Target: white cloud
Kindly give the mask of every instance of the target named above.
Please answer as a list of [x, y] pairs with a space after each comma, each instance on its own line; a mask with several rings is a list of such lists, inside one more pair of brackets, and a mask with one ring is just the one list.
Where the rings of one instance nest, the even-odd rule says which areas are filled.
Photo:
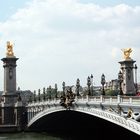
[[[57, 82], [60, 88], [63, 81], [65, 81], [67, 85], [75, 84], [76, 78], [80, 78], [82, 85], [86, 86], [86, 78], [92, 73], [94, 76], [95, 84], [100, 84], [100, 77], [102, 73], [105, 73], [107, 80], [117, 78], [117, 74], [119, 70], [119, 66], [118, 61], [122, 60], [122, 55], [121, 48], [134, 47], [133, 56], [137, 62], [139, 68], [140, 60], [138, 55], [140, 43], [139, 41], [140, 31], [140, 21], [139, 17], [140, 13], [140, 7], [133, 7], [123, 4], [112, 7], [103, 7], [93, 4], [83, 4], [76, 0], [35, 0], [23, 9], [21, 9], [5, 22], [0, 23], [1, 39], [1, 46], [0, 50], [1, 56], [5, 56], [5, 46], [7, 40], [11, 40], [16, 43], [14, 48], [16, 56], [20, 58], [17, 62], [18, 65], [17, 70], [17, 82], [21, 89], [36, 89], [45, 86], [53, 85]], [[1, 80], [4, 75], [0, 75]], [[140, 82], [140, 74], [138, 78]], [[0, 70], [3, 71], [2, 67]]]
[[113, 48], [111, 52], [111, 54], [113, 58], [117, 57], [119, 53], [119, 49], [117, 48]]

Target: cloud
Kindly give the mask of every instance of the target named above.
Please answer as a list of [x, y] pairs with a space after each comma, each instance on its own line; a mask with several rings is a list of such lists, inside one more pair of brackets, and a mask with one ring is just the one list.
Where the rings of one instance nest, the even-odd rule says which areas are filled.
[[113, 58], [117, 57], [117, 56], [119, 53], [119, 49], [117, 48], [113, 48], [111, 52], [111, 54]]
[[[21, 9], [6, 21], [0, 23], [0, 32], [1, 43], [0, 54], [4, 57], [6, 41], [11, 39], [15, 44], [14, 49], [16, 56], [20, 58], [17, 62], [17, 82], [21, 89], [35, 89], [49, 86], [51, 83], [52, 87], [57, 82], [60, 90], [61, 90], [61, 84], [64, 80], [68, 86], [75, 84], [77, 78], [80, 78], [81, 84], [86, 87], [86, 78], [92, 73], [94, 76], [95, 84], [100, 86], [100, 77], [102, 73], [105, 73], [107, 80], [116, 79], [120, 67], [118, 61], [122, 60], [122, 55], [121, 48], [133, 47], [133, 56], [139, 65], [140, 61], [138, 54], [140, 43], [139, 44], [140, 28], [140, 21], [139, 17], [140, 13], [140, 6], [133, 7], [123, 4], [118, 5], [111, 7], [102, 7], [92, 3], [84, 4], [77, 0], [34, 0], [29, 3], [27, 7]], [[140, 75], [137, 76], [140, 82]], [[4, 77], [1, 74], [1, 79]]]

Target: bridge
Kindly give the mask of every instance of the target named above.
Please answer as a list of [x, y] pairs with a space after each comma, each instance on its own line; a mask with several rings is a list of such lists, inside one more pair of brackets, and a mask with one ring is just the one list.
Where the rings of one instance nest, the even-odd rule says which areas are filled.
[[27, 107], [28, 120], [27, 127], [30, 128], [37, 122], [38, 122], [38, 124], [42, 117], [43, 118], [55, 113], [64, 112], [70, 112], [70, 111], [83, 113], [95, 117], [105, 120], [114, 124], [114, 125], [118, 125], [139, 135], [140, 135], [140, 97], [132, 96], [120, 96], [122, 95], [114, 96], [102, 96], [104, 95], [96, 96], [90, 96], [86, 95], [88, 96], [75, 96], [75, 97], [71, 103], [68, 101], [64, 104], [62, 104], [62, 99], [60, 98], [49, 99], [36, 101], [33, 101], [27, 104], [26, 109]]
[[[14, 55], [12, 47], [14, 46], [7, 41], [7, 50], [6, 57], [2, 58], [4, 71], [4, 89], [1, 97], [0, 108], [0, 132], [13, 132], [30, 130], [34, 130], [35, 127], [40, 126], [46, 121], [44, 128], [39, 127], [36, 129], [40, 130], [53, 128], [54, 129], [59, 129], [59, 125], [67, 127], [75, 127], [77, 126], [82, 127], [81, 123], [84, 123], [85, 129], [88, 125], [92, 120], [100, 122], [104, 121], [124, 129], [130, 131], [134, 134], [140, 135], [140, 97], [136, 96], [137, 90], [137, 82], [134, 82], [133, 69], [135, 69], [135, 80], [137, 76], [136, 73], [137, 68], [136, 65], [134, 66], [135, 61], [129, 57], [128, 52], [124, 60], [119, 62], [121, 66], [116, 83], [118, 92], [116, 96], [106, 96], [104, 86], [106, 83], [104, 74], [102, 74], [101, 79], [102, 89], [102, 93], [98, 94], [98, 96], [91, 96], [91, 87], [93, 81], [93, 76], [87, 78], [87, 90], [83, 95], [79, 94], [80, 88], [80, 81], [81, 80], [77, 79], [76, 86], [76, 93], [71, 90], [67, 93], [65, 89], [65, 82], [63, 82], [63, 91], [53, 97], [44, 89], [42, 96], [39, 89], [39, 95], [33, 94], [33, 100], [28, 99], [24, 102], [24, 98], [22, 98], [22, 92], [18, 91], [16, 85], [16, 63], [18, 59]], [[70, 118], [71, 116], [73, 120], [77, 120], [73, 123], [69, 122], [67, 126], [67, 118]], [[57, 93], [57, 87], [55, 87], [55, 93]], [[51, 93], [51, 89], [49, 87], [49, 93]], [[56, 125], [58, 122], [59, 120], [60, 122], [58, 126]], [[89, 120], [85, 119], [88, 115]], [[84, 120], [84, 122], [80, 122], [79, 120]], [[37, 96], [37, 101], [35, 96]], [[102, 123], [99, 124], [102, 126]]]

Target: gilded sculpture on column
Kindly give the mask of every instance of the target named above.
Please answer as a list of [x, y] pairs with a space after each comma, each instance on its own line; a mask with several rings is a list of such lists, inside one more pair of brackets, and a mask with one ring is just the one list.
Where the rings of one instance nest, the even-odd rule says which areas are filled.
[[6, 45], [7, 49], [6, 56], [9, 56], [7, 57], [11, 56], [10, 57], [13, 56], [14, 56], [13, 48], [13, 44], [9, 41], [7, 41], [7, 47]]
[[132, 49], [130, 48], [125, 48], [127, 49], [122, 49], [124, 55], [124, 59], [127, 60], [131, 59], [130, 55], [132, 51]]

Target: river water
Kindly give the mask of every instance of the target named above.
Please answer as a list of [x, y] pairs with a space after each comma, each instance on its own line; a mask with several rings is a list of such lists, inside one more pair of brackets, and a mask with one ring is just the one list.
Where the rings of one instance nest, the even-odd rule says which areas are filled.
[[1, 133], [0, 136], [0, 140], [70, 140], [74, 139], [71, 137], [71, 138], [68, 136], [64, 136], [66, 137], [52, 135], [45, 133], [37, 133], [26, 132], [22, 133]]
[[124, 132], [118, 133], [118, 134], [116, 133], [115, 135], [111, 133], [108, 133], [108, 135], [104, 135], [101, 130], [100, 133], [101, 134], [96, 135], [96, 133], [92, 132], [90, 136], [87, 135], [89, 134], [83, 135], [83, 132], [78, 135], [79, 136], [71, 135], [70, 133], [66, 135], [63, 135], [49, 134], [45, 132], [29, 132], [13, 133], [0, 133], [0, 140], [94, 140], [92, 139], [97, 140], [95, 139], [101, 140], [99, 139], [103, 140], [104, 139], [113, 140], [115, 136], [115, 139], [130, 139], [130, 138], [135, 140], [140, 139], [139, 135], [130, 135], [130, 132], [128, 132], [124, 134]]

